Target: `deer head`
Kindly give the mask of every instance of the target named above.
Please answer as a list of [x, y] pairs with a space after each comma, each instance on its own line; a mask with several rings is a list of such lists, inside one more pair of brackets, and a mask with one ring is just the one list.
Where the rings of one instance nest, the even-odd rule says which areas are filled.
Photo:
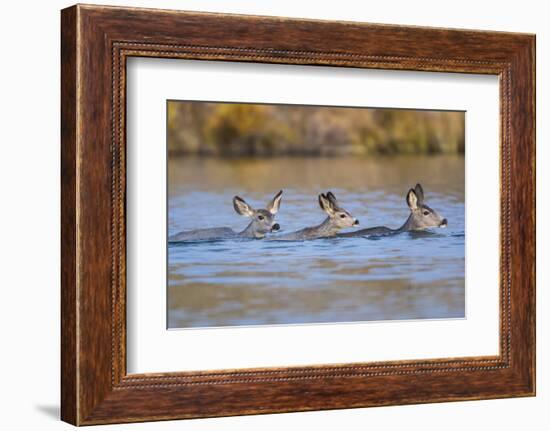
[[235, 196], [233, 199], [234, 210], [239, 214], [251, 218], [251, 221], [247, 228], [242, 232], [243, 236], [251, 236], [255, 238], [262, 238], [268, 233], [277, 231], [280, 229], [280, 225], [275, 222], [275, 216], [279, 209], [282, 197], [282, 191], [281, 189], [268, 204], [266, 209], [255, 209], [239, 196]]
[[406, 198], [407, 203], [410, 209], [411, 214], [407, 223], [408, 230], [420, 230], [432, 227], [447, 227], [447, 219], [442, 217], [433, 209], [428, 206], [424, 203], [424, 193], [421, 184], [416, 184], [415, 188], [408, 191]]
[[339, 205], [336, 198], [333, 193], [329, 191], [327, 194], [320, 194], [318, 198], [320, 206], [327, 214], [330, 220], [331, 225], [337, 230], [358, 225], [359, 221]]

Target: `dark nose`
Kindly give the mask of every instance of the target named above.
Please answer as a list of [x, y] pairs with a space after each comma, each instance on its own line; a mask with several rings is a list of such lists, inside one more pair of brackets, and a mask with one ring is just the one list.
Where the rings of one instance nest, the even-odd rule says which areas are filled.
[[359, 225], [359, 221], [357, 219], [354, 221], [354, 225]]
[[272, 227], [272, 231], [278, 231], [280, 229], [280, 225], [277, 223], [275, 223]]
[[444, 218], [440, 224], [440, 227], [446, 227], [448, 223], [446, 218]]

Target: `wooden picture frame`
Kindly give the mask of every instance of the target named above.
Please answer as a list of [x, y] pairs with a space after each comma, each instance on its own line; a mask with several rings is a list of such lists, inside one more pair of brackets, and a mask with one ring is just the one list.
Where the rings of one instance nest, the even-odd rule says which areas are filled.
[[[61, 416], [64, 421], [78, 425], [298, 411], [526, 396], [535, 395], [535, 35], [414, 27], [110, 7], [77, 5], [62, 11], [61, 41], [62, 201], [62, 235]], [[500, 76], [501, 177], [500, 262], [500, 354], [496, 356], [237, 370], [146, 374], [126, 374], [125, 150], [126, 59], [133, 56], [312, 65], [327, 65], [344, 67], [491, 74]]]

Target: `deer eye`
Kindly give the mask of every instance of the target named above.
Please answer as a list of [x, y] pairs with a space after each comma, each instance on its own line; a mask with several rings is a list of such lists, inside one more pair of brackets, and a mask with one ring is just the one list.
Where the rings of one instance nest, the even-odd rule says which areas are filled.
[[258, 218], [260, 221], [264, 220], [264, 216], [263, 215], [259, 215]]
[[424, 216], [426, 216], [430, 214], [428, 210], [424, 210], [423, 213]]
[[342, 217], [342, 219], [346, 217], [346, 215], [345, 214], [341, 214], [340, 217], [341, 219]]

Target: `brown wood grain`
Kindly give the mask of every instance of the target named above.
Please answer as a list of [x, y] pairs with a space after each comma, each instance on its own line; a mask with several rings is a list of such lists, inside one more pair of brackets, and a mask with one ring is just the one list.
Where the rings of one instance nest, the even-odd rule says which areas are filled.
[[61, 156], [61, 251], [62, 258], [61, 275], [61, 312], [62, 316], [61, 339], [61, 416], [66, 420], [72, 423], [77, 423], [77, 353], [76, 349], [77, 343], [76, 312], [77, 308], [76, 291], [76, 150], [76, 8], [67, 9], [62, 15], [61, 38]]
[[[535, 395], [535, 149], [534, 134], [535, 36], [523, 34], [230, 15], [79, 5], [63, 10], [61, 39], [62, 53], [62, 186], [62, 419], [76, 425], [358, 407]], [[140, 56], [209, 60], [493, 74], [500, 76], [501, 134], [501, 211], [500, 354], [496, 357], [441, 358], [429, 360], [278, 368], [127, 375], [125, 342], [126, 272], [125, 247], [126, 141], [125, 136], [126, 58]]]

